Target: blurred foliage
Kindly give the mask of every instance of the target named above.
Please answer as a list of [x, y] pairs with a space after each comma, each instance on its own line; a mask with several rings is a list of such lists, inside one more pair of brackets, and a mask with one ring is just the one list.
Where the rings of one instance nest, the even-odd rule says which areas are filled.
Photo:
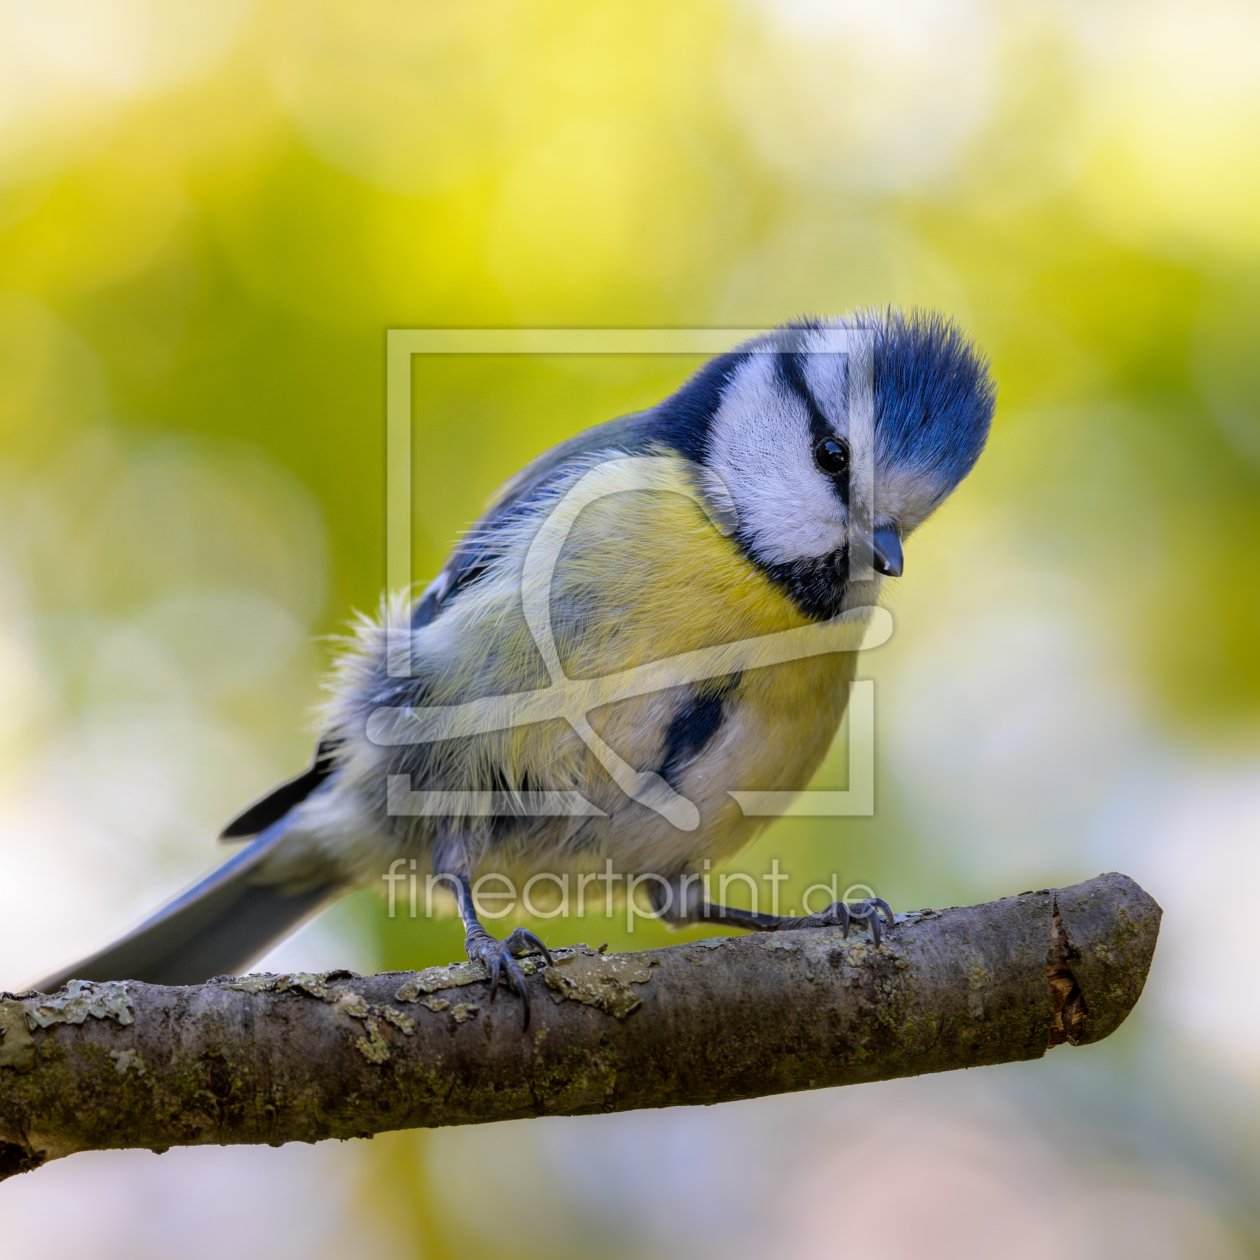
[[[0, 441], [9, 466], [49, 458], [102, 402], [82, 397], [84, 371], [51, 358], [50, 320], [73, 332], [71, 356], [91, 357], [119, 425], [253, 442], [312, 488], [327, 517], [335, 567], [322, 628], [375, 601], [381, 581], [383, 329], [391, 326], [768, 324], [803, 310], [839, 311], [863, 303], [939, 303], [958, 314], [992, 355], [1002, 392], [997, 449], [1015, 444], [997, 492], [1082, 552], [1125, 596], [1149, 691], [1176, 720], [1252, 722], [1260, 675], [1254, 651], [1260, 608], [1247, 581], [1260, 453], [1255, 362], [1258, 195], [1247, 148], [1258, 103], [1254, 84], [1219, 84], [1220, 65], [1180, 65], [1184, 89], [1211, 114], [1214, 166], [1203, 133], [1182, 127], [1153, 155], [1133, 113], [1151, 74], [1179, 61], [1177, 7], [1165, 5], [1133, 31], [1134, 10], [1118, 5], [1092, 17], [1020, 5], [899, 8], [898, 15], [788, 4], [783, 11], [711, 4], [493, 5], [493, 12], [452, 12], [434, 4], [236, 6], [211, 20], [218, 55], [203, 60], [197, 30], [150, 30], [125, 83], [109, 82], [118, 43], [53, 56], [54, 18], [12, 20], [23, 53], [62, 89], [35, 100], [14, 89], [0, 193], [0, 283], [5, 289]], [[572, 374], [553, 364], [480, 363], [451, 368], [423, 415], [419, 552], [428, 571], [494, 485], [532, 453], [581, 426], [659, 396], [682, 372], [658, 365]], [[1134, 210], [1137, 192], [1179, 162], [1213, 177], [1212, 194]], [[1015, 435], [1029, 410], [1060, 407], [1077, 417], [1040, 450]], [[181, 79], [161, 64], [174, 48], [192, 66]]]

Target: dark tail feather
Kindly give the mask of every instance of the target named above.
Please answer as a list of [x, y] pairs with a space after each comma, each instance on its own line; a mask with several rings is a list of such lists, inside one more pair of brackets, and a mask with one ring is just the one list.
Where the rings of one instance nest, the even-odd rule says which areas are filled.
[[34, 989], [52, 994], [71, 978], [99, 981], [132, 979], [162, 985], [198, 984], [218, 974], [239, 974], [255, 959], [344, 888], [339, 882], [330, 882], [290, 895], [273, 886], [253, 882], [259, 864], [283, 831], [274, 827], [137, 928], [103, 950], [39, 982]]
[[319, 742], [311, 763], [305, 771], [281, 784], [253, 803], [227, 824], [219, 836], [220, 840], [228, 841], [255, 836], [283, 818], [296, 805], [305, 799], [323, 783], [333, 771], [339, 740], [327, 738]]

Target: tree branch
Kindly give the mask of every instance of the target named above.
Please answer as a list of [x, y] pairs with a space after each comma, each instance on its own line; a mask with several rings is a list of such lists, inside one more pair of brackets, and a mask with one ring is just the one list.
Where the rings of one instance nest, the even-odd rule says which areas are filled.
[[838, 927], [716, 939], [609, 957], [584, 948], [558, 951], [555, 968], [529, 966], [533, 1021], [523, 1032], [520, 1000], [502, 992], [493, 1003], [479, 963], [361, 978], [349, 972], [222, 978], [189, 988], [73, 981], [56, 996], [0, 994], [0, 1178], [80, 1150], [347, 1138], [396, 1129], [721, 1101], [1035, 1058], [1062, 1041], [1083, 1045], [1106, 1037], [1126, 1018], [1142, 991], [1156, 941], [1161, 908], [1128, 877], [1112, 873], [1076, 886], [906, 917], [877, 950], [862, 931], [843, 941]]

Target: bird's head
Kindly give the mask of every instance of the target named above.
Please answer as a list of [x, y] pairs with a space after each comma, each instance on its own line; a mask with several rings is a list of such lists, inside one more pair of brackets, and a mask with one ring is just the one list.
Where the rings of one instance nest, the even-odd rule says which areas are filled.
[[[902, 542], [949, 495], [976, 462], [988, 434], [996, 394], [986, 361], [952, 322], [934, 313], [888, 314], [787, 326], [710, 363], [674, 400], [677, 416], [691, 418], [694, 448], [714, 497], [727, 500], [737, 524], [736, 537], [751, 558], [787, 587], [810, 616], [833, 616], [843, 601], [851, 548], [870, 544], [873, 569], [886, 576], [899, 576], [903, 567]], [[694, 421], [703, 412], [702, 433]]]

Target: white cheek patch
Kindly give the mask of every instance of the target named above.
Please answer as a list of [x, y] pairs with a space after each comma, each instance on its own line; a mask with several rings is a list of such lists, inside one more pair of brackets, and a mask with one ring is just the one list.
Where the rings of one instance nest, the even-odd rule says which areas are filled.
[[846, 513], [830, 482], [815, 466], [809, 420], [805, 405], [778, 378], [772, 354], [753, 354], [738, 370], [726, 389], [710, 431], [708, 472], [721, 483], [737, 511], [740, 532], [763, 562], [777, 563], [829, 554], [844, 544]]

